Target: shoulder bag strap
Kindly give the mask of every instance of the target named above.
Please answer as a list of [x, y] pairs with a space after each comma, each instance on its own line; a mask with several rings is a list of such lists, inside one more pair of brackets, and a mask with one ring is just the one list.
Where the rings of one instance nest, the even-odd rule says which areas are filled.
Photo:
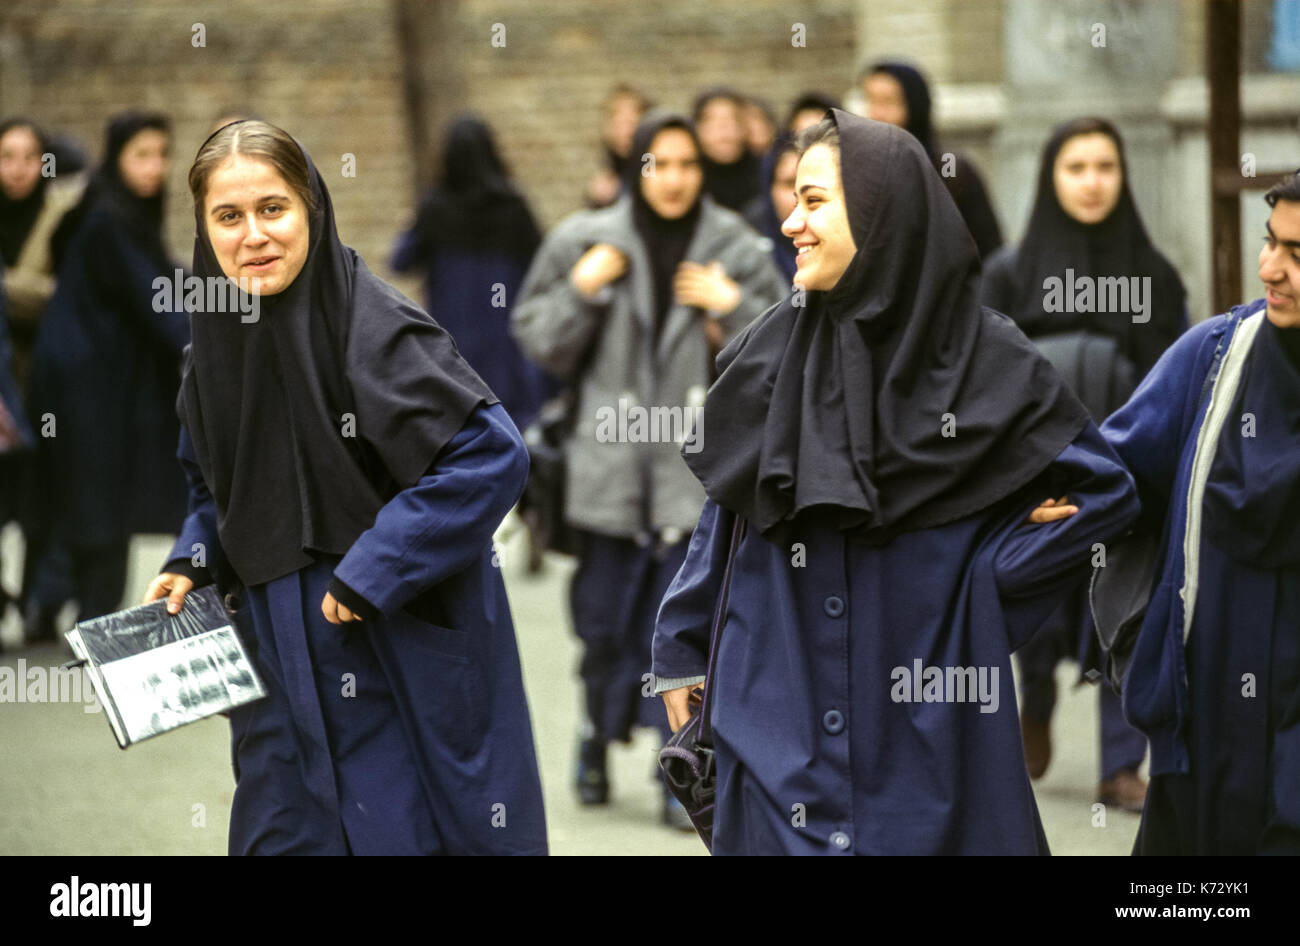
[[739, 545], [745, 532], [746, 520], [742, 516], [733, 514], [733, 523], [730, 545], [718, 599], [715, 609], [710, 636], [710, 650], [700, 714], [701, 722], [697, 742], [707, 747], [713, 745], [710, 718], [714, 677], [721, 632], [725, 622], [734, 563]]

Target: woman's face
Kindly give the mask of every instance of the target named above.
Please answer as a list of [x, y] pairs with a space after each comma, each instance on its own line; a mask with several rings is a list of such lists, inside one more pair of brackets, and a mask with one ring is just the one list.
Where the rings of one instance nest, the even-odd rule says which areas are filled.
[[39, 140], [31, 128], [21, 125], [10, 129], [0, 139], [0, 189], [6, 198], [16, 201], [24, 199], [30, 195], [39, 181], [41, 169], [41, 153]]
[[789, 149], [775, 162], [770, 195], [778, 220], [784, 220], [794, 211], [796, 203], [795, 189], [796, 185], [796, 175], [799, 159], [797, 152]]
[[732, 99], [719, 97], [707, 102], [701, 110], [696, 129], [703, 150], [710, 159], [719, 164], [730, 164], [740, 159], [744, 153], [746, 136], [741, 109]]
[[868, 118], [905, 128], [908, 118], [908, 109], [903, 87], [897, 78], [887, 72], [877, 72], [870, 75], [862, 85], [866, 102]]
[[681, 128], [667, 128], [655, 135], [651, 142], [649, 152], [654, 158], [654, 174], [641, 177], [642, 194], [654, 212], [664, 219], [678, 219], [690, 211], [699, 197], [703, 184], [703, 173], [697, 149], [691, 135]]
[[1054, 162], [1053, 179], [1058, 202], [1068, 215], [1082, 224], [1096, 224], [1106, 219], [1117, 205], [1123, 184], [1119, 152], [1114, 140], [1106, 133], [1096, 132], [1070, 137], [1062, 146]]
[[615, 153], [622, 157], [627, 157], [630, 153], [635, 131], [642, 117], [643, 111], [640, 100], [634, 96], [622, 95], [609, 102], [605, 110], [603, 128], [604, 140]]
[[137, 133], [128, 140], [118, 159], [118, 168], [122, 181], [131, 192], [142, 198], [152, 198], [160, 192], [166, 180], [169, 167], [170, 135], [157, 129], [147, 128]]
[[825, 291], [832, 289], [849, 266], [858, 250], [849, 224], [837, 153], [828, 145], [820, 144], [812, 147], [799, 160], [796, 176], [796, 205], [782, 226], [782, 232], [791, 238], [796, 248], [797, 271], [794, 282], [808, 290]]
[[290, 286], [304, 267], [309, 245], [309, 214], [303, 201], [271, 164], [258, 158], [235, 153], [210, 173], [203, 211], [209, 240], [224, 274], [233, 280], [250, 278], [253, 294], [274, 295]]

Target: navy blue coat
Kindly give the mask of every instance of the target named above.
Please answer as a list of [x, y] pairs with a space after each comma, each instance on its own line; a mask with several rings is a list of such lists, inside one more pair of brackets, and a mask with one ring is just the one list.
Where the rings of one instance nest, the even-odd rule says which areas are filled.
[[[228, 840], [231, 854], [546, 854], [547, 847], [541, 791], [515, 636], [502, 576], [493, 559], [491, 535], [523, 489], [529, 461], [522, 440], [500, 405], [479, 408], [439, 456], [429, 474], [391, 499], [342, 559], [323, 557], [311, 567], [247, 589], [239, 626], [270, 696], [231, 713], [232, 753], [236, 782]], [[202, 478], [187, 431], [178, 451], [190, 482], [190, 512], [170, 559], [192, 559], [196, 543], [203, 545], [208, 568], [223, 573], [215, 502]], [[380, 620], [335, 625], [324, 620], [320, 605], [334, 575], [380, 611]]]
[[422, 243], [417, 230], [402, 235], [390, 264], [395, 271], [404, 272], [426, 265], [426, 309], [453, 338], [459, 351], [503, 404], [518, 428], [523, 429], [536, 418], [544, 400], [553, 393], [553, 386], [541, 368], [526, 358], [510, 331], [510, 313], [531, 259], [502, 249], [451, 250], [444, 246], [432, 247]]
[[7, 301], [3, 286], [4, 266], [0, 260], [0, 401], [8, 415], [8, 419], [20, 443], [11, 447], [10, 451], [31, 445], [33, 438], [32, 432], [28, 424], [22, 396], [12, 370], [13, 352], [9, 329]]
[[[1300, 853], [1300, 585], [1293, 568], [1260, 568], [1234, 559], [1203, 536], [1199, 551], [1199, 579], [1193, 623], [1185, 646], [1183, 626], [1184, 537], [1188, 487], [1196, 444], [1210, 402], [1202, 387], [1220, 348], [1226, 350], [1241, 321], [1265, 308], [1262, 299], [1195, 325], [1166, 352], [1126, 405], [1103, 424], [1103, 433], [1135, 476], [1144, 519], [1163, 529], [1163, 564], [1135, 647], [1123, 694], [1126, 718], [1150, 738], [1152, 776], [1189, 776], [1194, 787], [1190, 807], [1178, 814], [1187, 827], [1182, 849], [1176, 838], [1154, 839], [1172, 852], [1212, 854]], [[1278, 464], [1300, 464], [1300, 458], [1278, 456]], [[1248, 692], [1246, 673], [1255, 687]]]
[[42, 436], [39, 447], [40, 489], [47, 490], [55, 527], [69, 546], [88, 547], [117, 544], [137, 533], [171, 533], [185, 511], [185, 481], [174, 460], [179, 427], [175, 408], [182, 351], [190, 336], [185, 312], [154, 311], [155, 278], [175, 275], [172, 266], [154, 250], [142, 245], [116, 215], [102, 204], [92, 209], [71, 240], [36, 342], [31, 397], [32, 421], [40, 429], [45, 413], [54, 415], [55, 437]]
[[[1087, 577], [1094, 545], [1124, 533], [1138, 510], [1132, 480], [1091, 424], [1035, 483], [987, 512], [935, 528], [905, 533], [881, 548], [855, 544], [837, 530], [805, 529], [789, 550], [748, 531], [738, 550], [715, 677], [713, 718], [718, 768], [714, 853], [1028, 854], [1048, 853], [1023, 755], [1009, 654], [1035, 632], [1066, 593]], [[703, 675], [712, 613], [728, 548], [730, 515], [709, 501], [691, 541], [687, 559], [660, 608], [654, 645], [654, 673], [663, 679]], [[1023, 522], [1041, 500], [1067, 492], [1080, 511], [1071, 518], [1042, 526]]]

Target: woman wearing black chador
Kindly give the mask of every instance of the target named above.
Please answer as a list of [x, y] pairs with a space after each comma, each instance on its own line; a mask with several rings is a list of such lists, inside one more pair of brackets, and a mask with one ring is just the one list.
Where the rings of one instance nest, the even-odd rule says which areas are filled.
[[[985, 266], [982, 293], [984, 304], [1010, 315], [1056, 366], [1099, 424], [1124, 403], [1163, 352], [1187, 327], [1184, 287], [1175, 270], [1151, 242], [1133, 200], [1121, 137], [1115, 126], [1101, 118], [1081, 118], [1059, 125], [1044, 146], [1035, 201], [1023, 242], [999, 251]], [[1081, 595], [1065, 603], [1047, 628], [1018, 653], [1022, 691], [1022, 725], [1030, 776], [1043, 776], [1051, 757], [1050, 723], [1056, 696], [1054, 669], [1060, 657], [1076, 657], [1084, 673], [1100, 662], [1087, 603]], [[1099, 692], [1100, 738], [1098, 801], [1140, 812], [1146, 786], [1137, 773], [1146, 751], [1146, 739], [1125, 722], [1118, 697], [1103, 685]], [[1122, 287], [1122, 294], [1112, 295], [1112, 286]]]

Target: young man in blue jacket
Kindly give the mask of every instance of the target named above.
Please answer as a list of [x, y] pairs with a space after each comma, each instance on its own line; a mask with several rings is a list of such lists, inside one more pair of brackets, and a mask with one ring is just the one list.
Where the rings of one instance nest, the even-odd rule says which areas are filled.
[[1167, 351], [1127, 404], [1107, 421], [1102, 431], [1134, 475], [1143, 507], [1143, 526], [1162, 535], [1159, 574], [1124, 683], [1125, 715], [1150, 739], [1152, 779], [1134, 852], [1141, 854], [1209, 854], [1300, 853], [1300, 497], [1300, 173], [1276, 185], [1265, 196], [1272, 209], [1258, 262], [1265, 297], [1196, 325]]

